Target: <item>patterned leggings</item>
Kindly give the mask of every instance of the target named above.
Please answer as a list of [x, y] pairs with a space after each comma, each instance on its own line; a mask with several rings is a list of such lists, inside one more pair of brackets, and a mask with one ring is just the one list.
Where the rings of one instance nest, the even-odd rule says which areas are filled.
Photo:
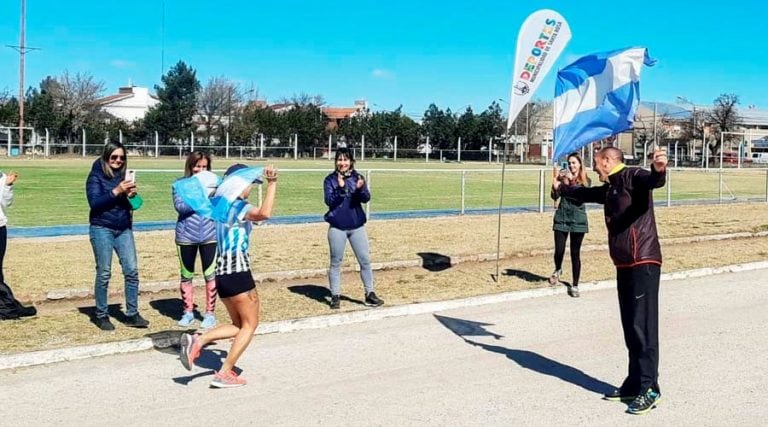
[[215, 282], [215, 272], [216, 242], [211, 243], [197, 244], [177, 244], [177, 248], [180, 264], [180, 272], [181, 276], [180, 289], [185, 312], [191, 312], [194, 307], [194, 296], [192, 278], [193, 280], [194, 272], [195, 261], [199, 252], [201, 260], [203, 273], [206, 283], [206, 313], [212, 313], [215, 309], [215, 304], [217, 297], [217, 292]]

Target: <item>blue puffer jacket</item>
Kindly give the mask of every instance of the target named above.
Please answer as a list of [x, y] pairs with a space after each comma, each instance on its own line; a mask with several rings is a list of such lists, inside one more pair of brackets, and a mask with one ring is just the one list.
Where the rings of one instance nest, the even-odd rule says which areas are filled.
[[325, 177], [324, 184], [324, 188], [325, 204], [330, 208], [323, 218], [333, 227], [342, 230], [350, 230], [358, 228], [364, 225], [367, 221], [362, 205], [370, 200], [371, 196], [367, 186], [367, 182], [358, 190], [356, 186], [358, 178], [361, 178], [356, 171], [352, 171], [351, 175], [345, 179], [345, 187], [339, 187], [336, 171]]
[[190, 206], [185, 203], [172, 187], [173, 200], [175, 209], [179, 213], [175, 230], [175, 239], [177, 244], [195, 244], [212, 243], [216, 242], [216, 238], [215, 221], [196, 214]]
[[93, 164], [86, 182], [86, 193], [90, 208], [89, 219], [89, 223], [92, 225], [100, 226], [120, 231], [132, 228], [132, 208], [126, 195], [115, 196], [111, 191], [118, 186], [123, 179], [123, 175], [116, 174], [112, 179], [105, 175], [101, 167], [100, 159], [97, 159]]

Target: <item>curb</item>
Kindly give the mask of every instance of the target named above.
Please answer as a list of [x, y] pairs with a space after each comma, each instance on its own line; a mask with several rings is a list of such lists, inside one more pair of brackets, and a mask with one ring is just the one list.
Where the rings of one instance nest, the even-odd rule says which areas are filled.
[[[256, 335], [316, 329], [379, 320], [388, 318], [431, 313], [463, 307], [469, 307], [556, 295], [567, 292], [561, 287], [543, 288], [451, 300], [422, 303], [416, 303], [376, 309], [366, 309], [336, 314], [263, 323], [257, 328]], [[176, 332], [159, 333], [151, 337], [117, 342], [7, 355], [0, 356], [0, 370], [19, 368], [95, 357], [144, 351], [154, 348], [166, 348], [178, 345], [179, 338], [183, 330]], [[727, 273], [768, 269], [768, 261], [757, 262], [661, 274], [661, 281], [669, 281]], [[615, 287], [615, 279], [594, 282], [582, 283], [580, 287], [582, 292], [590, 292]]]
[[[439, 255], [434, 259], [415, 259], [395, 261], [372, 263], [372, 270], [377, 271], [408, 268], [427, 267], [433, 265], [449, 264], [453, 266], [468, 262], [484, 262], [496, 260], [496, 253], [483, 254], [458, 256]], [[323, 277], [327, 276], [327, 268], [315, 268], [278, 271], [258, 273], [253, 274], [254, 280], [258, 283], [286, 280], [293, 280]], [[679, 244], [734, 239], [768, 237], [768, 230], [760, 232], [745, 232], [687, 237], [681, 237], [662, 239], [661, 244]], [[51, 301], [80, 298], [93, 298], [93, 287], [89, 288], [64, 289], [48, 291], [41, 300], [41, 294], [22, 296], [21, 300], [42, 301]], [[140, 293], [151, 293], [178, 289], [178, 281], [160, 281], [141, 284]], [[519, 257], [548, 255], [553, 253], [553, 249], [542, 249], [513, 253], [499, 253], [499, 260]], [[607, 243], [582, 246], [582, 252], [589, 252], [608, 249]], [[342, 273], [350, 273], [359, 271], [359, 265], [342, 269]], [[113, 295], [122, 295], [118, 292]]]

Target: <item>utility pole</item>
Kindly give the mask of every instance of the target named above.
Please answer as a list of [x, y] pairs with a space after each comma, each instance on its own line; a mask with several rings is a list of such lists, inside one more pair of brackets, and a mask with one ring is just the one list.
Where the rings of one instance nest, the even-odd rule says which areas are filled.
[[20, 37], [19, 45], [6, 45], [18, 51], [20, 55], [19, 99], [19, 153], [23, 155], [24, 133], [24, 87], [25, 65], [25, 55], [27, 51], [38, 49], [26, 47], [25, 26], [26, 4], [26, 0], [21, 0], [21, 14]]

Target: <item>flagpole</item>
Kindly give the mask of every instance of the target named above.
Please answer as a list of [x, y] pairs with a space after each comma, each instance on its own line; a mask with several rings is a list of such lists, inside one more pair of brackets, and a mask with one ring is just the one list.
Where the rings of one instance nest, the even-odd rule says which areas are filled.
[[508, 146], [507, 142], [509, 134], [509, 125], [505, 132], [503, 143], [504, 143], [504, 155], [502, 161], [501, 188], [499, 202], [497, 229], [496, 263], [494, 281], [498, 283], [500, 279], [499, 272], [501, 228], [501, 218], [502, 214], [505, 176], [505, 169]]

